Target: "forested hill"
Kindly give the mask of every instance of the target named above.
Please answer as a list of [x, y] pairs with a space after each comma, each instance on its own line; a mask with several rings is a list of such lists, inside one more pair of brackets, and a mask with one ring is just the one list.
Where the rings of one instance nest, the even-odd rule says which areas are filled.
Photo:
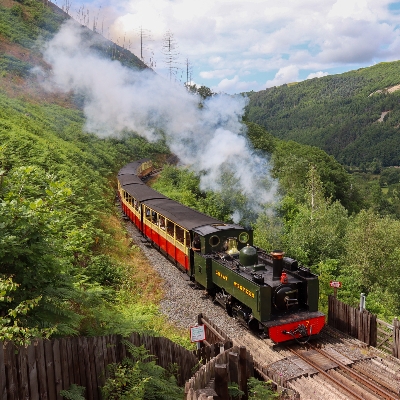
[[258, 92], [249, 93], [250, 100], [247, 110], [247, 120], [263, 125], [272, 135], [283, 139], [316, 146], [335, 156], [338, 161], [345, 165], [360, 166], [376, 161], [381, 162], [383, 166], [400, 166], [400, 91], [396, 86], [400, 84], [400, 61], [378, 64], [374, 66], [344, 73], [271, 88]]
[[[3, 0], [0, 4], [0, 83], [2, 88], [8, 89], [8, 93], [14, 95], [23, 92], [24, 96], [29, 95], [43, 96], [39, 87], [33, 88], [34, 82], [29, 83], [30, 88], [21, 86], [22, 81], [29, 78], [33, 68], [39, 65], [46, 68], [40, 51], [43, 43], [50, 39], [59, 29], [62, 23], [72, 18], [55, 5], [49, 2], [45, 3], [41, 0], [21, 0], [17, 1]], [[145, 64], [131, 52], [105, 38], [99, 34], [87, 29], [87, 37], [96, 36], [95, 45], [95, 50], [107, 58], [118, 60], [124, 65], [141, 69], [148, 68]]]

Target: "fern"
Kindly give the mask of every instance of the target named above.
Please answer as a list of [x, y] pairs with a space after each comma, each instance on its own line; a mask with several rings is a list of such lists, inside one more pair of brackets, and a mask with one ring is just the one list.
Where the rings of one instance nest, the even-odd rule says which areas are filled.
[[60, 395], [66, 399], [71, 400], [85, 400], [84, 394], [85, 392], [85, 387], [79, 386], [75, 384], [72, 384], [68, 390], [62, 390], [60, 391]]
[[109, 377], [102, 389], [104, 400], [181, 400], [183, 395], [183, 389], [177, 386], [176, 379], [172, 372], [176, 372], [176, 368], [169, 372], [155, 363], [155, 356], [148, 353], [144, 346], [137, 347], [124, 339], [123, 343], [130, 354], [132, 358], [125, 358], [120, 364], [112, 364], [108, 366], [109, 373]]
[[239, 388], [238, 384], [234, 382], [230, 382], [228, 385], [228, 389], [229, 395], [232, 399], [236, 399], [240, 400], [245, 393], [239, 389]]
[[249, 400], [265, 400], [274, 399], [279, 397], [278, 393], [274, 392], [271, 386], [271, 382], [260, 381], [255, 378], [249, 378], [248, 383], [248, 389], [249, 397], [248, 395]]

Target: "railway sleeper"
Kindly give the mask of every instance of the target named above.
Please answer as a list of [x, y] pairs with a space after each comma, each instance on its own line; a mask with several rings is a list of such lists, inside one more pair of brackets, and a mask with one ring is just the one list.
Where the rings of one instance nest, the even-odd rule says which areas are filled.
[[[375, 367], [380, 366], [373, 363], [373, 358], [372, 360], [362, 361], [353, 365], [353, 369], [361, 373], [365, 376], [369, 378], [383, 387], [388, 389], [393, 392], [399, 394], [399, 385], [395, 383], [398, 382], [395, 375], [387, 376], [387, 372]], [[384, 373], [386, 372], [386, 376]]]
[[370, 389], [360, 385], [357, 381], [349, 376], [345, 375], [345, 371], [333, 369], [327, 372], [335, 379], [340, 382], [347, 387], [359, 397], [356, 398], [361, 398], [367, 400], [381, 400], [382, 398], [378, 396]]

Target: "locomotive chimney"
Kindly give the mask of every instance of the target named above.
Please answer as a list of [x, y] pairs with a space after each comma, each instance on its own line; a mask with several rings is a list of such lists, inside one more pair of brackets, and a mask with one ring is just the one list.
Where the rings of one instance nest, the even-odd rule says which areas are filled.
[[273, 280], [279, 280], [281, 276], [283, 269], [283, 257], [285, 253], [283, 251], [279, 250], [273, 250], [270, 254], [272, 255], [273, 259]]

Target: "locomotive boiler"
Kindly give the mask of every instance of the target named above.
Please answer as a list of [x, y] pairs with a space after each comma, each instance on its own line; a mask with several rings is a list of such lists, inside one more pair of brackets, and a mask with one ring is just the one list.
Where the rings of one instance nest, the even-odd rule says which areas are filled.
[[176, 202], [148, 187], [141, 179], [152, 170], [148, 158], [128, 164], [118, 173], [118, 193], [123, 211], [149, 241], [156, 248], [189, 275], [190, 279], [202, 287], [233, 317], [237, 318], [251, 330], [262, 334], [277, 343], [295, 339], [306, 339], [320, 332], [325, 322], [325, 317], [318, 309], [319, 286], [318, 277], [293, 259], [285, 256], [284, 251], [276, 250], [268, 252], [253, 245], [253, 232], [239, 225], [225, 223]]

